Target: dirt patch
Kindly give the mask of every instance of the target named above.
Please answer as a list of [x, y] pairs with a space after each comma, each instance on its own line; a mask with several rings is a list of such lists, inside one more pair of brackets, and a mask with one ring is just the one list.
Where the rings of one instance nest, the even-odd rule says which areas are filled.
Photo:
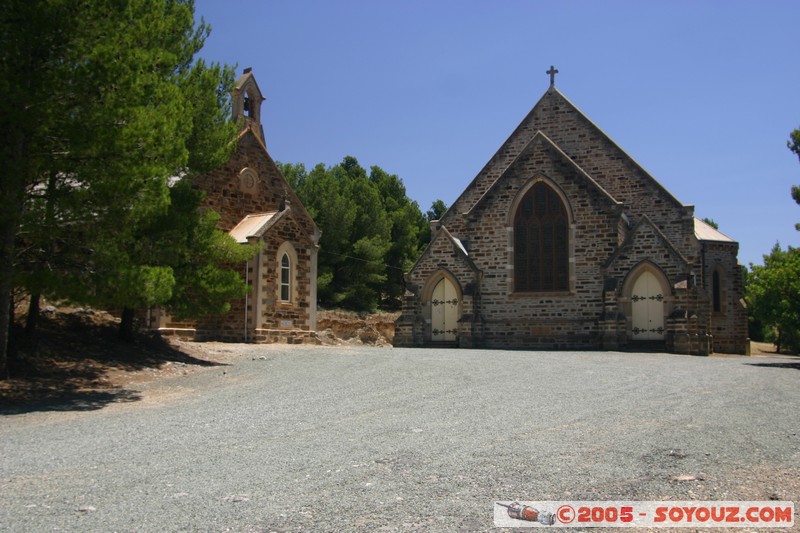
[[775, 345], [771, 343], [751, 341], [751, 355], [791, 355], [786, 352], [778, 353]]

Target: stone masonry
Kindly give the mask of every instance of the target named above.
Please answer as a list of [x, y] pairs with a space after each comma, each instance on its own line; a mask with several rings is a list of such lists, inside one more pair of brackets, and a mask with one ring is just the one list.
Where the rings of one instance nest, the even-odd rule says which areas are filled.
[[[300, 342], [311, 338], [316, 328], [316, 301], [317, 251], [320, 232], [268, 153], [264, 140], [260, 108], [264, 99], [250, 69], [246, 69], [233, 91], [233, 118], [242, 125], [235, 150], [228, 162], [221, 167], [195, 179], [192, 185], [205, 194], [203, 207], [220, 213], [219, 229], [236, 235], [242, 243], [256, 243], [259, 251], [255, 258], [245, 264], [229, 266], [241, 273], [252, 289], [245, 299], [231, 302], [231, 310], [227, 314], [189, 321], [177, 322], [162, 313], [155, 313], [152, 326], [167, 334], [172, 333], [199, 340], [215, 340], [257, 342]], [[281, 261], [284, 253], [290, 260], [289, 298], [281, 298]], [[256, 225], [246, 225], [248, 216], [260, 223]]]
[[[737, 243], [694, 217], [694, 206], [683, 205], [551, 85], [535, 106], [439, 221], [432, 222], [433, 240], [409, 273], [402, 315], [396, 322], [395, 346], [432, 346], [432, 286], [445, 277], [459, 294], [458, 333], [452, 344], [461, 346], [545, 349], [650, 349], [703, 355], [716, 351], [748, 353], [748, 344]], [[569, 221], [565, 237], [553, 245], [547, 232], [545, 243], [515, 240], [515, 218], [527, 193], [538, 183], [543, 183], [561, 199]], [[515, 257], [524, 252], [514, 249], [517, 241], [546, 255], [552, 246], [568, 255], [567, 287], [557, 290], [517, 291]]]

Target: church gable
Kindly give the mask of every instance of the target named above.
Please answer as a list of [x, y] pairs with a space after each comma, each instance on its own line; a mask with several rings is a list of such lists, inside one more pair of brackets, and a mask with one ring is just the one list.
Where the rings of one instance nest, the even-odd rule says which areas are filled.
[[669, 278], [673, 284], [687, 280], [692, 268], [687, 258], [682, 255], [652, 221], [645, 215], [640, 221], [628, 234], [623, 244], [608, 260], [603, 269], [610, 277], [621, 280], [639, 264], [646, 261], [652, 263], [662, 270]]
[[257, 136], [250, 127], [241, 133], [234, 154], [225, 165], [194, 180], [194, 186], [204, 192], [206, 197], [203, 205], [221, 214], [220, 228], [228, 232], [248, 214], [278, 211], [283, 202], [290, 202], [300, 223], [307, 234], [318, 234], [319, 231], [308, 213], [283, 176]]
[[264, 239], [271, 238], [277, 242], [284, 242], [288, 241], [301, 246], [316, 246], [316, 242], [315, 235], [307, 233], [303, 223], [303, 219], [298, 216], [298, 212], [291, 206], [287, 206], [277, 214], [282, 216], [275, 216], [272, 221], [263, 228], [260, 232], [256, 234], [256, 238]]
[[447, 228], [441, 225], [434, 229], [431, 242], [412, 268], [413, 276], [409, 275], [409, 285], [417, 287], [439, 270], [446, 270], [463, 283], [470, 283], [479, 272], [478, 268], [470, 257], [464, 242], [453, 236]]
[[522, 180], [540, 174], [563, 177], [557, 181], [573, 180], [583, 193], [593, 194], [609, 206], [616, 206], [621, 205], [608, 192], [547, 137], [543, 132], [537, 131], [533, 138], [523, 150], [495, 181], [487, 191], [477, 200], [469, 210], [464, 213], [465, 217], [470, 217], [474, 211], [480, 210], [482, 204], [492, 197], [498, 194], [503, 195], [498, 191], [504, 188], [509, 189], [508, 181]]
[[650, 342], [650, 348], [684, 353], [709, 354], [715, 338], [729, 350], [741, 353], [746, 349], [746, 318], [735, 305], [742, 292], [736, 270], [736, 243], [695, 220], [692, 206], [684, 206], [573, 105], [551, 84], [550, 88], [439, 221], [440, 230], [407, 277], [407, 291], [403, 311], [396, 324], [395, 345], [435, 345], [445, 341], [464, 346], [529, 348], [618, 349]]
[[685, 221], [691, 218], [693, 209], [682, 204], [552, 85], [525, 118], [449, 209], [442, 221], [450, 227], [456, 228], [462, 215], [471, 211], [524, 151], [538, 134], [544, 135], [561, 151], [614, 199], [626, 205], [629, 215], [635, 221], [645, 213], [688, 254], [690, 244], [678, 238], [688, 227]]
[[[554, 195], [551, 203], [563, 205], [564, 212], [559, 239], [566, 241], [567, 263], [558, 268], [563, 274], [566, 285], [560, 284], [562, 290], [579, 290], [594, 277], [594, 273], [617, 245], [617, 228], [623, 207], [542, 134], [538, 134], [475, 205], [473, 209], [462, 217], [463, 225], [458, 228], [458, 235], [469, 239], [473, 258], [485, 273], [486, 287], [504, 294], [525, 290], [515, 273], [519, 268], [521, 247], [526, 246], [521, 232], [530, 233], [532, 220], [525, 203], [536, 188], [541, 187], [544, 195]], [[534, 255], [524, 261], [529, 262], [544, 251], [527, 248], [526, 253]]]

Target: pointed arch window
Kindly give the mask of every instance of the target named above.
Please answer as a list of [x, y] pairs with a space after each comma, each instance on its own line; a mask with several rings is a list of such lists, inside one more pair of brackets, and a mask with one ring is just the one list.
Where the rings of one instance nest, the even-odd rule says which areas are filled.
[[726, 314], [726, 301], [727, 297], [725, 287], [725, 277], [719, 266], [712, 273], [712, 285], [711, 290], [712, 302], [712, 312], [715, 314]]
[[251, 85], [245, 89], [243, 96], [243, 113], [245, 117], [252, 119], [257, 119], [256, 115], [257, 97]]
[[290, 241], [285, 241], [279, 246], [275, 256], [275, 301], [282, 304], [295, 304], [304, 300], [305, 295], [298, 293], [298, 269], [302, 267], [303, 263], [298, 260], [298, 255], [296, 250]]
[[532, 186], [519, 203], [514, 220], [514, 287], [516, 291], [531, 292], [565, 291], [569, 289], [569, 268], [568, 217], [566, 208], [561, 198], [553, 188], [542, 181]]
[[281, 258], [280, 269], [280, 300], [283, 302], [291, 302], [291, 260], [289, 257], [288, 253], [284, 253]]

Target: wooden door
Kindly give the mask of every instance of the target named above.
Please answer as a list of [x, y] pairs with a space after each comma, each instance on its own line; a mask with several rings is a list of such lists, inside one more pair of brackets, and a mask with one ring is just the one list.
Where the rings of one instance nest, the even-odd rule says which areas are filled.
[[649, 271], [644, 271], [635, 281], [631, 297], [632, 305], [632, 328], [633, 340], [664, 340], [664, 297], [661, 286], [655, 275]]
[[434, 288], [431, 300], [431, 340], [437, 342], [447, 342], [456, 341], [457, 335], [458, 306], [459, 302], [454, 285], [447, 278], [443, 278], [438, 282]]

